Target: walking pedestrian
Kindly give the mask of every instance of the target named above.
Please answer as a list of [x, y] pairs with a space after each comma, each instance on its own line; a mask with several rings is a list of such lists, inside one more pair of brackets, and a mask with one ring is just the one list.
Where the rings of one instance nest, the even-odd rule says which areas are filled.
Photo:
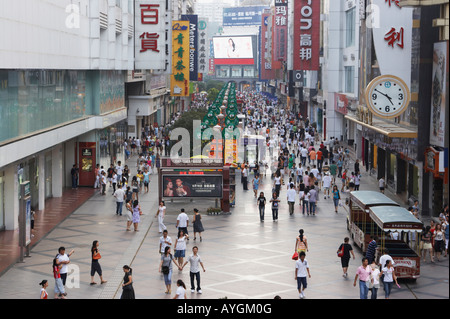
[[243, 190], [248, 190], [248, 169], [247, 165], [245, 165], [243, 170], [242, 171], [242, 176]]
[[384, 177], [382, 177], [378, 180], [378, 184], [379, 186], [380, 192], [384, 194], [385, 188], [385, 182]]
[[375, 262], [374, 260], [371, 265], [370, 265], [372, 269], [372, 272], [370, 276], [371, 280], [369, 285], [369, 289], [371, 292], [371, 299], [377, 299], [377, 293], [380, 286], [380, 275], [381, 277], [380, 271]]
[[299, 258], [296, 262], [295, 269], [295, 278], [297, 281], [297, 287], [299, 294], [299, 298], [301, 299], [305, 298], [305, 296], [304, 292], [307, 287], [307, 275], [310, 279], [312, 277], [311, 276], [309, 268], [310, 268], [308, 263], [306, 259], [305, 258], [306, 254], [302, 251], [299, 255]]
[[164, 252], [161, 256], [161, 262], [160, 260], [159, 270], [163, 275], [166, 288], [165, 294], [170, 294], [171, 292], [171, 281], [173, 269], [172, 268], [172, 262], [180, 269], [179, 265], [174, 258], [171, 253], [171, 248], [170, 246], [166, 246]]
[[106, 195], [106, 186], [107, 182], [106, 173], [107, 172], [103, 171], [101, 173], [101, 195]]
[[328, 195], [328, 198], [330, 198], [330, 191], [332, 180], [332, 179], [329, 172], [326, 172], [323, 177], [322, 180], [322, 185], [324, 192], [324, 199], [326, 199]]
[[131, 202], [131, 199], [126, 198], [126, 212], [125, 214], [127, 218], [126, 229], [127, 231], [131, 231], [131, 229], [130, 228], [133, 222], [133, 210]]
[[53, 269], [53, 274], [55, 281], [54, 295], [54, 299], [66, 299], [65, 297], [67, 294], [64, 287], [61, 277], [61, 273], [60, 273], [62, 266], [61, 264], [58, 264], [57, 258], [56, 256], [53, 260], [52, 271]]
[[383, 267], [380, 273], [380, 277], [384, 275], [383, 280], [384, 289], [385, 293], [385, 299], [389, 299], [392, 288], [394, 282], [399, 286], [398, 282], [397, 281], [397, 277], [395, 273], [395, 269], [392, 264], [391, 260], [386, 260], [386, 264]]
[[266, 199], [263, 192], [260, 192], [260, 195], [257, 200], [257, 204], [259, 209], [260, 221], [262, 222], [264, 221], [265, 207], [266, 203]]
[[371, 240], [370, 243], [369, 243], [367, 248], [365, 257], [368, 258], [368, 262], [370, 265], [375, 258], [377, 247], [377, 243], [378, 237], [373, 235], [370, 236]]
[[352, 258], [355, 259], [355, 255], [352, 247], [349, 243], [349, 237], [345, 237], [343, 242], [339, 247], [337, 253], [339, 253], [343, 248], [343, 253], [341, 257], [340, 255], [341, 261], [341, 265], [343, 272], [343, 277], [346, 278], [348, 277], [348, 272], [349, 262], [351, 257], [350, 254], [354, 257]]
[[299, 254], [302, 252], [307, 253], [305, 252], [309, 251], [307, 239], [305, 235], [304, 236], [304, 231], [305, 230], [301, 229], [299, 231], [299, 236], [296, 237], [295, 249], [293, 250]]
[[201, 243], [202, 241], [202, 232], [204, 232], [204, 228], [201, 219], [201, 214], [200, 214], [198, 209], [196, 208], [194, 208], [193, 224], [194, 240], [195, 242], [196, 238], [196, 233], [199, 233], [200, 241]]
[[48, 286], [48, 282], [47, 280], [43, 280], [38, 284], [41, 286], [40, 295], [40, 299], [48, 299], [48, 294], [46, 290], [46, 289]]
[[295, 188], [293, 182], [292, 184], [291, 182], [290, 187], [287, 192], [287, 200], [289, 207], [289, 214], [293, 216], [294, 212], [296, 193]]
[[133, 286], [132, 269], [128, 265], [124, 265], [123, 267], [124, 275], [122, 287], [122, 292], [121, 299], [135, 299], [135, 294]]
[[273, 221], [278, 221], [278, 211], [280, 200], [278, 198], [276, 193], [274, 193], [272, 199], [270, 201], [272, 204], [272, 213]]
[[73, 164], [73, 166], [71, 170], [72, 184], [72, 189], [74, 189], [78, 188], [78, 185], [79, 171], [76, 164]]
[[158, 208], [157, 215], [158, 220], [159, 230], [160, 233], [167, 229], [165, 225], [164, 224], [164, 220], [166, 209], [166, 207], [164, 201], [161, 201]]
[[92, 259], [91, 260], [91, 273], [90, 271], [91, 277], [91, 281], [90, 285], [94, 285], [97, 284], [94, 280], [94, 276], [96, 272], [99, 276], [102, 284], [106, 283], [108, 281], [103, 280], [102, 273], [102, 269], [99, 262], [100, 258], [102, 257], [98, 249], [99, 243], [97, 240], [94, 240], [91, 249], [91, 255]]
[[372, 269], [369, 264], [368, 258], [364, 257], [363, 259], [362, 257], [362, 265], [358, 267], [354, 280], [353, 286], [356, 287], [357, 280], [359, 280], [360, 298], [361, 299], [368, 299], [368, 295], [369, 283], [373, 280], [370, 278], [371, 272], [372, 274]]
[[185, 262], [181, 267], [183, 269], [185, 265], [189, 262], [190, 264], [190, 271], [191, 293], [195, 292], [194, 277], [197, 283], [197, 293], [202, 294], [202, 292], [200, 284], [200, 273], [199, 264], [202, 268], [204, 273], [206, 271], [204, 267], [203, 263], [199, 255], [198, 254], [198, 247], [194, 246], [192, 249], [193, 254], [189, 256]]
[[179, 265], [183, 265], [183, 260], [185, 256], [186, 244], [187, 238], [188, 240], [188, 235], [184, 233], [184, 231], [179, 229], [178, 234], [178, 235], [175, 241], [174, 248], [175, 252], [174, 256], [177, 260]]
[[430, 230], [431, 227], [427, 225], [422, 234], [422, 245], [423, 261], [426, 262], [426, 253], [428, 252], [430, 256], [430, 261], [434, 263], [432, 248], [433, 250], [431, 242], [432, 236]]
[[58, 253], [56, 256], [57, 261], [56, 261], [58, 265], [61, 265], [60, 273], [63, 286], [65, 286], [67, 278], [68, 270], [68, 265], [70, 262], [70, 257], [74, 252], [74, 250], [71, 250], [69, 254], [65, 254], [65, 247], [61, 247], [58, 249]]
[[177, 218], [176, 229], [177, 227], [178, 231], [182, 230], [185, 234], [188, 234], [189, 216], [185, 213], [185, 209], [183, 208], [182, 208], [180, 213]]
[[177, 279], [177, 289], [174, 297], [172, 298], [175, 299], [187, 299], [186, 292], [186, 287], [184, 283], [180, 278], [178, 281]]
[[121, 183], [120, 185], [119, 183], [118, 188], [114, 193], [113, 196], [115, 197], [116, 201], [116, 215], [118, 215], [122, 216], [122, 211], [123, 205], [125, 198], [125, 192], [123, 189]]
[[253, 180], [252, 181], [253, 188], [254, 194], [255, 199], [257, 196], [258, 189], [261, 182], [260, 180], [260, 176], [259, 174], [255, 174], [255, 176]]
[[442, 228], [441, 224], [437, 224], [435, 230], [433, 234], [434, 244], [434, 250], [437, 261], [440, 261], [440, 258], [442, 253], [445, 249], [444, 238], [444, 231], [443, 233]]
[[132, 220], [134, 228], [134, 231], [139, 231], [138, 226], [140, 221], [141, 209], [138, 200], [134, 200], [132, 208], [133, 212], [132, 216]]
[[318, 196], [318, 194], [316, 190], [314, 185], [313, 184], [310, 188], [309, 193], [309, 200], [308, 198], [310, 209], [310, 213], [314, 216], [315, 216], [316, 208], [316, 204]]
[[338, 213], [338, 208], [341, 197], [340, 199], [340, 193], [338, 188], [336, 184], [335, 186], [334, 184], [332, 192], [333, 196], [333, 201], [335, 209], [335, 213]]
[[278, 198], [279, 196], [282, 183], [282, 178], [279, 172], [277, 172], [274, 178], [274, 189], [277, 196]]
[[162, 236], [160, 238], [159, 243], [160, 241], [159, 252], [162, 256], [163, 255], [166, 247], [170, 247], [172, 244], [172, 240], [170, 236], [168, 235], [168, 231], [166, 228], [163, 232]]

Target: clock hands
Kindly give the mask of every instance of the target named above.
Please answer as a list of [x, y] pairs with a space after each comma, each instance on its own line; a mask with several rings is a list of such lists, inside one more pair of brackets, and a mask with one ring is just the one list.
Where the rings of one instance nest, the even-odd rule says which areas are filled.
[[389, 100], [392, 105], [394, 105], [392, 101], [392, 98], [386, 94], [381, 92], [376, 89], [375, 90], [375, 91], [383, 95]]

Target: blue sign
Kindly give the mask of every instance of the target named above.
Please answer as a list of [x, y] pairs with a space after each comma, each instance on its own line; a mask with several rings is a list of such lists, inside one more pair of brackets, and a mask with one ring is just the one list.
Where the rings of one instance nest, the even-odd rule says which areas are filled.
[[189, 21], [189, 70], [190, 74], [189, 79], [192, 81], [198, 81], [198, 15], [181, 15], [181, 19], [185, 21]]
[[247, 7], [241, 7], [223, 8], [223, 27], [232, 26], [259, 25], [261, 25], [261, 16], [265, 8], [266, 9], [270, 8], [266, 6], [249, 6]]

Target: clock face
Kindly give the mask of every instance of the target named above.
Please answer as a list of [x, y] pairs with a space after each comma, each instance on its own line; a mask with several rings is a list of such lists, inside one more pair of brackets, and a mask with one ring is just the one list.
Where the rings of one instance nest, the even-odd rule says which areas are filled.
[[393, 75], [384, 75], [376, 78], [366, 87], [366, 102], [374, 115], [384, 118], [391, 118], [399, 116], [406, 110], [410, 100], [410, 94], [409, 89], [403, 80]]

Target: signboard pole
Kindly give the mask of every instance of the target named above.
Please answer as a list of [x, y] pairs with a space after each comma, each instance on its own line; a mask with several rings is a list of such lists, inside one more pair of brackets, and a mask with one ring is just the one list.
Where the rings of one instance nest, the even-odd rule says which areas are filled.
[[21, 198], [19, 204], [19, 236], [20, 258], [20, 263], [24, 262], [24, 249], [26, 249], [26, 257], [30, 257], [30, 253], [31, 233], [31, 206], [30, 185], [30, 181], [24, 181], [20, 186], [20, 192]]

